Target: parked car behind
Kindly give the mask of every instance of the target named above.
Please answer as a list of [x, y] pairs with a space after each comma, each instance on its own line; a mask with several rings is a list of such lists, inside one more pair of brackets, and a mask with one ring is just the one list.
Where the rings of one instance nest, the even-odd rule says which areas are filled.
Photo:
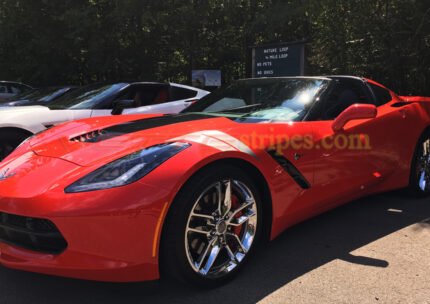
[[22, 141], [34, 134], [63, 122], [84, 118], [99, 116], [140, 113], [159, 113], [164, 114], [177, 113], [183, 110], [195, 101], [210, 93], [193, 87], [170, 83], [138, 82], [122, 82], [120, 83], [96, 84], [78, 89], [57, 99], [40, 106], [0, 107], [0, 161], [16, 148]]
[[76, 89], [76, 86], [57, 86], [53, 87], [49, 87], [31, 90], [17, 95], [13, 97], [8, 99], [0, 104], [0, 107], [7, 106], [16, 106], [39, 105], [43, 105], [50, 102], [55, 100]]
[[0, 81], [0, 102], [12, 97], [16, 95], [33, 89], [32, 87], [22, 83], [7, 81]]

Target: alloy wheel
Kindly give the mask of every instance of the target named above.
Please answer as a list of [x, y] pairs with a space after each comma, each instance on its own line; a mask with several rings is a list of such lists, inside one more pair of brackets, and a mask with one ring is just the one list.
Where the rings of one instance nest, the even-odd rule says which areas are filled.
[[253, 243], [257, 229], [257, 220], [258, 214], [256, 201], [250, 189], [242, 181], [227, 179], [215, 183], [204, 190], [198, 198], [194, 205], [188, 218], [185, 234], [185, 246], [187, 259], [193, 270], [197, 273], [208, 278], [219, 278], [233, 271], [245, 258]]
[[419, 188], [424, 192], [429, 192], [430, 190], [430, 139], [428, 139], [424, 141], [420, 150], [419, 156], [417, 164], [418, 184]]

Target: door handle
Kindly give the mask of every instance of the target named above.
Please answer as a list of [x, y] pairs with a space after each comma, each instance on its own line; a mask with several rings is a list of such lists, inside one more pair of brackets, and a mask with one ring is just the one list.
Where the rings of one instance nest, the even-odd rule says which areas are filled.
[[407, 110], [405, 109], [400, 109], [399, 112], [401, 115], [404, 120], [407, 116]]
[[295, 160], [299, 160], [303, 155], [304, 154], [294, 153], [294, 158]]

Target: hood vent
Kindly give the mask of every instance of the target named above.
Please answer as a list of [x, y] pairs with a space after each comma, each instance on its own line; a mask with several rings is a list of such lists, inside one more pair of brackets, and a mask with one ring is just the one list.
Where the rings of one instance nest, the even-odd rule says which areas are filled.
[[70, 137], [70, 141], [75, 142], [97, 142], [101, 136], [105, 135], [106, 134], [102, 131], [104, 130], [97, 130], [95, 131], [94, 131], [87, 133], [71, 138]]

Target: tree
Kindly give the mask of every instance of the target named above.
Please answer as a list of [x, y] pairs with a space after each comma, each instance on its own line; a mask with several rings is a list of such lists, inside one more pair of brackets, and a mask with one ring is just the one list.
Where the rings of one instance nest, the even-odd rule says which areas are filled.
[[210, 0], [161, 1], [143, 0], [0, 0], [0, 78], [27, 82], [36, 85], [49, 85], [66, 83], [83, 84], [99, 81], [114, 81], [124, 79], [131, 79], [190, 82], [191, 69], [209, 68], [222, 70], [225, 83], [250, 74], [250, 45], [307, 39], [308, 74], [350, 74], [366, 76], [378, 80], [403, 94], [415, 94], [430, 95], [430, 4], [424, 0]]

